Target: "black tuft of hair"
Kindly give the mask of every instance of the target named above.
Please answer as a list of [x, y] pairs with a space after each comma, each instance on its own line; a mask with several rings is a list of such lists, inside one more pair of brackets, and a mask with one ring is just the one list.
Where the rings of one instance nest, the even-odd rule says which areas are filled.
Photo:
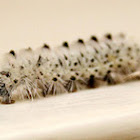
[[96, 36], [91, 36], [91, 40], [93, 40], [97, 42], [98, 42], [98, 40]]
[[64, 41], [66, 42], [63, 42], [62, 46], [67, 47], [65, 48], [69, 48], [69, 46], [68, 42]]
[[8, 53], [14, 56], [16, 56], [16, 54], [14, 50], [12, 50]]
[[77, 43], [78, 42], [79, 43], [84, 44], [84, 43], [83, 39], [78, 39]]
[[50, 49], [49, 45], [45, 44], [43, 46], [44, 49]]
[[109, 33], [108, 32], [105, 36], [107, 39], [112, 40], [112, 35]]

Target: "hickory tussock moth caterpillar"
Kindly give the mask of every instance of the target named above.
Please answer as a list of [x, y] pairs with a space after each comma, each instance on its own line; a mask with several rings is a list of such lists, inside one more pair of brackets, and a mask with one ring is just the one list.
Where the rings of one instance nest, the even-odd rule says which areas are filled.
[[17, 97], [23, 99], [26, 97], [32, 99], [38, 96], [46, 96], [46, 95], [70, 92], [73, 92], [78, 90], [97, 87], [101, 85], [107, 85], [125, 82], [131, 79], [138, 78], [140, 77], [139, 68], [140, 70], [140, 46], [127, 37], [123, 34], [113, 35], [107, 34], [99, 39], [95, 36], [91, 36], [90, 40], [84, 41], [81, 39], [70, 44], [67, 42], [65, 42], [60, 46], [56, 48], [50, 48], [46, 43], [43, 47], [36, 50], [35, 51], [30, 48], [22, 50], [16, 53], [15, 51], [11, 50], [9, 53], [5, 54], [4, 63], [1, 67], [0, 76], [0, 95], [2, 98], [2, 102], [8, 104], [13, 103], [13, 98], [15, 101]]

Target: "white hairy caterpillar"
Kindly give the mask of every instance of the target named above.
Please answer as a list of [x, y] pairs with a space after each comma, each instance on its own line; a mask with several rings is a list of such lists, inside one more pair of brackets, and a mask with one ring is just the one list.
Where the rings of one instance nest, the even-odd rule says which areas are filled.
[[95, 36], [91, 36], [90, 40], [84, 41], [81, 39], [70, 44], [65, 42], [60, 46], [56, 48], [50, 48], [48, 45], [44, 44], [44, 46], [34, 51], [30, 48], [22, 50], [16, 53], [16, 52], [12, 50], [6, 54], [3, 61], [3, 65], [1, 65], [0, 76], [0, 95], [2, 98], [2, 103], [10, 104], [14, 102], [18, 98], [22, 99], [26, 98], [33, 99], [36, 97], [44, 96], [52, 94], [53, 95], [61, 93], [65, 93], [74, 92], [78, 90], [86, 89], [91, 88], [95, 88], [101, 85], [107, 85], [121, 83], [133, 79], [140, 77], [139, 68], [140, 70], [140, 46], [130, 39], [123, 34], [113, 35], [108, 33], [99, 39]]

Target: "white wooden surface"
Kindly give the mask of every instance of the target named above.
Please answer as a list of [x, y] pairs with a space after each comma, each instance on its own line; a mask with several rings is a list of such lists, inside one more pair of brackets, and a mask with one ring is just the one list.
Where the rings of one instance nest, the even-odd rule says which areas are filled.
[[34, 101], [35, 102], [22, 102], [11, 105], [1, 105], [0, 108], [1, 112], [0, 119], [0, 139], [35, 139], [58, 139], [63, 140], [70, 139], [99, 139], [104, 140], [110, 139], [114, 140], [135, 139], [140, 139], [140, 82], [127, 83], [127, 84], [108, 87], [85, 91], [80, 92], [71, 94], [63, 94], [63, 95], [46, 98]]
[[[34, 102], [26, 101], [20, 102], [10, 105], [0, 105], [0, 139], [11, 139], [15, 140], [24, 139], [52, 139], [56, 140], [76, 139], [115, 140], [125, 140], [140, 139], [140, 82], [135, 82], [109, 87], [103, 87], [98, 89], [83, 91], [71, 94], [65, 94], [58, 96], [36, 100]], [[0, 54], [1, 54], [12, 49], [19, 49], [27, 47], [37, 48], [45, 42], [53, 46], [61, 43], [61, 42], [66, 40], [71, 41], [80, 37], [87, 39], [92, 34], [102, 35], [103, 33], [108, 32], [118, 33], [123, 31], [135, 37], [140, 43], [140, 32], [139, 28], [140, 24], [140, 7], [139, 9], [140, 1], [138, 0], [119, 0], [115, 1], [111, 0], [38, 0], [0, 0]]]

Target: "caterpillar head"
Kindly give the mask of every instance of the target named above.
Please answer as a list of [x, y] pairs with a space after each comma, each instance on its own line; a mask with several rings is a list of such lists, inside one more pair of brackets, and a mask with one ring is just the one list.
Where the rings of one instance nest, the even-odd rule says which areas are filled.
[[[9, 91], [7, 90], [6, 85], [3, 81], [1, 77], [0, 78], [0, 95], [2, 98], [2, 103], [5, 104], [10, 104], [15, 102], [12, 100], [11, 101], [11, 96]], [[2, 72], [0, 74], [3, 75]]]
[[5, 83], [1, 82], [0, 83], [0, 95], [2, 98], [2, 103], [5, 104], [9, 104], [14, 103], [14, 100], [11, 100], [11, 98], [10, 94], [6, 88]]

